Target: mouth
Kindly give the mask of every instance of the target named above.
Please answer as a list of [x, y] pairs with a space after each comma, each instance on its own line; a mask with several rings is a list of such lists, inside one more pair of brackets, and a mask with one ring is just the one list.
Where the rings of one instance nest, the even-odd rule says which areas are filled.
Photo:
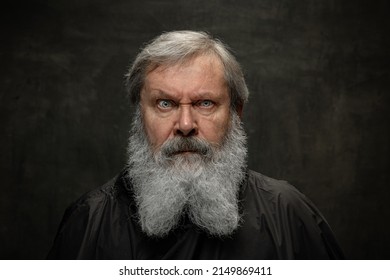
[[174, 151], [173, 155], [185, 154], [189, 154], [198, 153], [198, 151], [192, 150], [183, 150], [175, 152]]
[[167, 158], [172, 157], [178, 156], [191, 157], [197, 155], [203, 156], [207, 157], [211, 155], [211, 147], [205, 141], [201, 141], [201, 139], [191, 138], [175, 138], [164, 144], [162, 148], [162, 152]]

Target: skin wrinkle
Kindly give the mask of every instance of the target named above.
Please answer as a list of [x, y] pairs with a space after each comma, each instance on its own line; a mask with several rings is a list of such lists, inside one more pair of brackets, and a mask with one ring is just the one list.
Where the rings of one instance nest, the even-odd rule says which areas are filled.
[[140, 99], [142, 89], [147, 75], [159, 67], [167, 67], [186, 65], [196, 57], [201, 55], [214, 57], [223, 64], [223, 77], [229, 90], [229, 96], [232, 101], [230, 105], [234, 109], [241, 115], [243, 105], [247, 101], [249, 94], [240, 65], [238, 63], [227, 46], [217, 39], [204, 32], [198, 32], [183, 30], [184, 31], [167, 32], [157, 37], [147, 45], [143, 49], [137, 56], [126, 75], [126, 84], [129, 95], [134, 103], [138, 103]]
[[[157, 150], [165, 140], [175, 137], [175, 133], [180, 131], [186, 134], [192, 129], [202, 138], [214, 143], [219, 143], [225, 134], [229, 122], [230, 104], [230, 100], [226, 84], [223, 77], [222, 64], [216, 58], [205, 56], [199, 56], [184, 65], [176, 65], [168, 68], [164, 67], [162, 71], [158, 68], [147, 75], [141, 97], [141, 106], [147, 135], [154, 149]], [[198, 110], [195, 104], [200, 101], [198, 98], [207, 92], [209, 100], [213, 101], [214, 105], [211, 111], [207, 110], [203, 108]], [[157, 100], [165, 99], [176, 104], [193, 104], [193, 106], [182, 105], [178, 106], [172, 106], [171, 111], [163, 111], [156, 106]]]

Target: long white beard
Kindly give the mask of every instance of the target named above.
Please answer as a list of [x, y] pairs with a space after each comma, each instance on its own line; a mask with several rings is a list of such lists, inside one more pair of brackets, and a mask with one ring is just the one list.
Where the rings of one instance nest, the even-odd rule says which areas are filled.
[[[240, 184], [245, 177], [246, 157], [247, 152], [246, 143], [246, 136], [238, 116], [232, 112], [230, 126], [223, 141], [220, 145], [213, 145], [197, 137], [191, 137], [192, 140], [186, 140], [184, 136], [168, 140], [161, 146], [157, 152], [153, 152], [146, 135], [139, 110], [137, 110], [133, 121], [128, 148], [128, 171], [129, 177], [134, 187], [135, 198], [138, 208], [139, 221], [143, 231], [150, 236], [162, 237], [166, 235], [179, 224], [180, 218], [186, 213], [192, 222], [212, 235], [223, 236], [231, 234], [238, 226], [240, 222], [240, 215], [238, 207], [238, 195]], [[174, 153], [184, 148], [197, 151], [196, 153], [182, 154]]]

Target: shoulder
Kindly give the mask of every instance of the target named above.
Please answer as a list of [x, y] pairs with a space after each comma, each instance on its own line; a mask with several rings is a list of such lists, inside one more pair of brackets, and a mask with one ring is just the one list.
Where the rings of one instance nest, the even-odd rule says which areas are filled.
[[277, 248], [279, 258], [294, 259], [338, 259], [343, 258], [343, 254], [331, 230], [324, 217], [312, 202], [303, 194], [297, 189], [286, 181], [274, 179], [253, 171], [248, 171], [248, 176], [243, 198], [247, 213], [246, 217], [249, 222], [258, 226], [268, 228], [264, 232], [269, 232], [273, 240], [278, 240], [275, 244], [279, 244]]
[[111, 200], [115, 200], [117, 196], [118, 192], [116, 184], [115, 184], [119, 176], [116, 176], [103, 185], [88, 192], [84, 194], [68, 206], [65, 212], [64, 219], [66, 219], [73, 215], [82, 213], [86, 214], [97, 211], [102, 208], [102, 206]]
[[248, 182], [247, 187], [253, 192], [261, 193], [266, 196], [270, 197], [274, 197], [286, 201], [293, 201], [297, 199], [307, 199], [300, 191], [285, 180], [280, 180], [272, 178], [252, 170], [248, 170]]
[[[95, 257], [95, 246], [99, 236], [99, 230], [102, 226], [110, 228], [117, 223], [127, 219], [127, 211], [121, 211], [128, 207], [128, 195], [123, 195], [127, 192], [123, 185], [125, 178], [123, 172], [100, 187], [86, 193], [74, 202], [66, 209], [61, 222], [51, 250], [48, 256], [51, 259], [72, 259], [83, 258], [90, 259]], [[117, 219], [110, 219], [114, 214]]]
[[68, 215], [78, 215], [82, 214], [87, 215], [95, 219], [99, 217], [99, 215], [96, 215], [105, 211], [112, 211], [116, 208], [121, 207], [128, 207], [130, 203], [130, 198], [131, 198], [129, 182], [127, 176], [126, 170], [123, 170], [118, 174], [110, 180], [103, 185], [88, 192], [83, 195], [75, 201], [68, 207], [64, 216], [66, 220]]
[[79, 207], [85, 205], [92, 205], [95, 203], [97, 203], [107, 199], [113, 198], [117, 196], [117, 185], [116, 183], [120, 175], [116, 175], [116, 176], [112, 178], [107, 182], [104, 184], [85, 193], [76, 200], [70, 205], [70, 208], [75, 207]]
[[309, 198], [308, 198], [295, 187], [286, 181], [282, 180], [274, 179], [254, 171], [250, 170], [248, 172], [248, 177], [246, 195], [245, 194], [246, 199], [253, 200], [252, 203], [256, 204], [258, 209], [262, 209], [262, 211], [270, 211], [274, 213], [285, 214], [291, 218], [294, 217], [299, 219], [308, 221], [310, 220], [315, 223], [318, 223], [324, 220], [323, 216]]

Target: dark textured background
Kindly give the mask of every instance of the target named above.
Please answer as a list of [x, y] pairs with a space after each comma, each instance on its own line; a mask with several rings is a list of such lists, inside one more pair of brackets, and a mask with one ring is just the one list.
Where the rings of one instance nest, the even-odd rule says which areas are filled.
[[83, 193], [102, 184], [121, 170], [125, 161], [125, 151], [132, 109], [125, 97], [123, 86], [123, 74], [142, 44], [164, 31], [179, 29], [206, 30], [220, 38], [233, 48], [245, 71], [251, 95], [244, 117], [250, 145], [249, 167], [267, 175], [288, 180], [313, 200], [327, 218], [347, 255], [350, 259], [367, 259], [390, 258], [389, 172], [389, 131], [387, 107], [389, 99], [390, 38], [388, 1], [304, 0], [200, 1], [52, 0], [32, 0], [28, 1], [11, 1], [1, 9], [0, 122], [1, 127], [0, 150], [1, 180], [0, 215], [0, 257], [8, 259], [43, 259], [50, 247], [65, 207]]

